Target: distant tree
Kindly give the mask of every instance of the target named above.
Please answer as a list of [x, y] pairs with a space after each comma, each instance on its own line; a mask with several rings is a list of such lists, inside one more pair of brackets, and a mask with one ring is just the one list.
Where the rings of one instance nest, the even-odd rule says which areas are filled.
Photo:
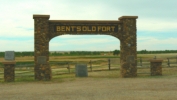
[[143, 54], [147, 54], [148, 52], [146, 49], [145, 50], [141, 50], [140, 53]]
[[121, 50], [114, 50], [113, 53], [113, 55], [119, 55], [120, 51]]
[[[64, 55], [68, 55], [70, 53], [66, 52], [65, 51]], [[62, 54], [61, 53], [61, 55], [62, 55]]]
[[4, 57], [5, 53], [4, 55], [4, 52], [0, 52], [0, 57]]

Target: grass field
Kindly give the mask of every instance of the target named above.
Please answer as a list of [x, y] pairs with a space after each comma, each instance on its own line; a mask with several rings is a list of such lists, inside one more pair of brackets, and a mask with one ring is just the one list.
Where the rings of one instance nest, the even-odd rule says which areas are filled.
[[[107, 62], [108, 58], [116, 58], [115, 62], [120, 58], [116, 56], [68, 56], [54, 57], [50, 57], [50, 63], [52, 70], [52, 81], [34, 81], [34, 73], [33, 66], [23, 67], [16, 67], [15, 72], [15, 82], [11, 82], [9, 83], [3, 82], [3, 67], [0, 68], [0, 100], [59, 100], [57, 99], [64, 100], [123, 100], [121, 99], [128, 100], [177, 100], [177, 79], [176, 81], [177, 75], [177, 64], [171, 67], [167, 67], [167, 57], [173, 57], [177, 55], [177, 54], [154, 54], [142, 55], [142, 54], [137, 56], [142, 58], [145, 63], [150, 59], [151, 59], [155, 56], [160, 59], [164, 59], [162, 71], [163, 76], [150, 76], [150, 68], [147, 66], [142, 67], [138, 67], [138, 76], [134, 78], [120, 78], [120, 65], [116, 62], [112, 68], [112, 70], [108, 70]], [[89, 70], [87, 78], [81, 78], [75, 77], [74, 68], [75, 63], [87, 63], [89, 68], [89, 61], [92, 60], [93, 71], [92, 72], [88, 69]], [[34, 57], [17, 57], [16, 60], [19, 64], [32, 64]], [[67, 66], [66, 62], [70, 62], [71, 72], [72, 73], [68, 73]], [[0, 57], [0, 61], [4, 60]], [[172, 61], [175, 62], [175, 59]]]
[[[50, 63], [52, 70], [53, 81], [54, 80], [60, 79], [63, 77], [75, 77], [75, 75], [73, 74], [75, 70], [75, 64], [79, 63], [83, 63], [88, 65], [89, 77], [119, 77], [120, 73], [119, 68], [120, 70], [119, 56], [112, 56], [98, 55], [96, 56], [61, 56], [55, 57], [57, 56], [51, 57], [50, 58]], [[153, 59], [155, 55], [157, 59], [161, 59], [165, 60], [163, 62], [164, 69], [163, 67], [163, 75], [171, 75], [176, 74], [176, 70], [177, 64], [169, 68], [167, 66], [167, 57], [176, 57], [177, 53], [172, 53], [174, 54], [168, 53], [170, 54], [138, 54], [137, 56], [138, 60], [137, 58], [138, 61], [140, 57], [142, 58], [143, 62], [145, 62], [147, 66], [143, 67], [138, 67], [138, 77], [149, 77], [150, 73], [149, 64], [149, 59]], [[34, 81], [34, 57], [17, 57], [15, 58], [17, 63], [15, 71], [15, 77], [16, 81]], [[111, 69], [115, 69], [116, 70], [108, 71], [108, 60], [109, 58], [114, 60], [115, 61], [111, 62]], [[1, 64], [0, 73], [0, 82], [3, 82], [3, 68]], [[112, 74], [109, 75], [104, 74], [99, 74], [100, 72], [101, 71], [105, 71]], [[89, 62], [92, 61], [92, 70], [95, 72], [89, 72], [91, 71]], [[69, 63], [70, 71], [70, 75], [69, 73], [69, 70], [67, 69], [68, 65], [68, 61]], [[173, 59], [169, 61], [176, 62], [176, 59]], [[0, 58], [0, 61], [3, 61], [3, 58]], [[25, 66], [29, 64], [32, 64], [28, 66]], [[17, 65], [21, 65], [20, 67]], [[94, 73], [99, 73], [97, 74]]]

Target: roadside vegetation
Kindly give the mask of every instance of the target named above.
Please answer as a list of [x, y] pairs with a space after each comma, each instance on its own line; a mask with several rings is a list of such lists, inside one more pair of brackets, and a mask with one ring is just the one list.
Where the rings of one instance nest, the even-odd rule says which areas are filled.
[[[52, 78], [51, 82], [56, 82], [73, 81], [76, 79], [74, 71], [76, 70], [74, 68], [76, 63], [86, 63], [88, 66], [88, 74], [90, 78], [120, 78], [120, 62], [119, 64], [120, 55], [116, 56], [112, 55], [78, 55], [72, 56], [66, 55], [68, 56], [50, 56], [50, 64], [52, 71]], [[139, 59], [141, 57], [143, 61], [147, 62], [148, 65], [144, 67], [138, 67], [138, 72], [137, 70], [138, 76], [135, 78], [173, 78], [177, 76], [177, 63], [169, 67], [167, 65], [167, 57], [176, 57], [177, 53], [164, 53], [160, 54], [138, 54], [137, 57]], [[21, 57], [17, 57], [15, 58], [16, 62], [15, 71], [15, 82], [36, 82], [34, 79], [34, 57], [32, 56], [25, 56]], [[158, 58], [156, 59], [161, 59], [165, 60], [163, 62], [164, 67], [162, 69], [163, 76], [150, 76], [150, 71], [148, 59], [153, 59], [154, 57], [155, 56]], [[4, 72], [2, 63], [0, 63], [0, 82], [3, 83], [3, 74]], [[114, 62], [111, 62], [111, 70], [108, 70], [108, 59], [115, 59]], [[92, 63], [92, 70], [94, 71], [91, 71], [90, 66], [90, 60]], [[0, 57], [0, 61], [4, 61], [4, 57]], [[176, 61], [176, 59], [172, 60], [169, 61], [177, 62]], [[68, 62], [69, 64], [70, 70], [68, 70]]]
[[[98, 55], [118, 55], [120, 54], [120, 50], [114, 50], [112, 51], [67, 51], [69, 52], [65, 51], [67, 52], [52, 51], [50, 52], [50, 56], [76, 56], [91, 55], [95, 56]], [[137, 51], [137, 54], [158, 54], [173, 53], [177, 53], [177, 50], [157, 50], [151, 51], [145, 50], [144, 50]], [[29, 56], [33, 56], [34, 54], [34, 52], [32, 51], [25, 52], [21, 52], [15, 51], [15, 57], [20, 57]], [[0, 52], [0, 57], [4, 57], [4, 52]]]

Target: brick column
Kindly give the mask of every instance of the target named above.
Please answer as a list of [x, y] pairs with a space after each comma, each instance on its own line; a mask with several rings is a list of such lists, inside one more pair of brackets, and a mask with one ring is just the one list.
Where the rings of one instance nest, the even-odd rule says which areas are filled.
[[13, 82], [15, 79], [15, 66], [16, 62], [14, 61], [6, 61], [2, 62], [4, 65], [4, 81], [7, 82]]
[[[35, 75], [35, 79], [40, 80], [50, 80], [52, 76], [51, 73], [51, 69], [49, 63], [49, 35], [48, 20], [50, 16], [48, 15], [33, 15], [34, 23], [34, 53], [35, 69], [34, 67]], [[46, 56], [46, 60], [47, 60], [45, 64], [38, 64], [37, 61], [38, 56]]]
[[151, 76], [162, 75], [162, 64], [163, 60], [157, 59], [154, 59], [150, 60], [150, 68]]
[[[136, 63], [137, 55], [137, 45], [136, 28], [136, 19], [139, 17], [137, 16], [123, 16], [119, 18], [120, 22], [121, 20], [123, 24], [122, 25], [122, 35], [120, 39], [121, 44], [120, 49], [121, 53], [120, 51], [121, 56], [120, 59], [121, 59], [120, 63], [121, 61], [121, 77], [136, 77], [137, 75], [137, 61]], [[130, 64], [126, 60], [127, 56], [128, 56], [130, 55], [134, 56], [135, 60], [135, 62]]]

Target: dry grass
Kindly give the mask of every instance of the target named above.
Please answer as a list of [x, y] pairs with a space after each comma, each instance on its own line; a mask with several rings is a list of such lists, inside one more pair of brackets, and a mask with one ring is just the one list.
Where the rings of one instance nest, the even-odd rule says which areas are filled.
[[120, 78], [119, 75], [119, 71], [104, 71], [100, 72], [93, 72], [89, 73], [89, 77], [85, 78], [75, 78], [73, 74], [69, 75], [68, 77], [62, 78], [62, 76], [57, 80], [50, 81], [46, 82], [32, 82], [28, 83], [24, 82], [12, 83], [0, 84], [0, 100], [123, 100], [121, 99], [128, 100], [176, 100], [177, 98], [177, 81], [176, 79], [177, 75], [168, 75], [153, 77], [148, 77], [144, 78], [140, 76], [139, 76], [135, 78]]
[[157, 59], [167, 59], [167, 57], [176, 57], [177, 55], [177, 53], [166, 53], [164, 54], [139, 54], [136, 56], [141, 57], [145, 58], [143, 57], [148, 58], [154, 58], [155, 55]]
[[[41, 81], [20, 81], [9, 83], [0, 82], [0, 100], [123, 100], [176, 100], [177, 98], [177, 67], [173, 67], [171, 68], [162, 68], [162, 76], [150, 76], [150, 69], [138, 69], [138, 73], [148, 73], [146, 74], [140, 74], [135, 78], [120, 78], [120, 70], [107, 71], [103, 71], [89, 72], [87, 78], [76, 78], [74, 74], [67, 74], [55, 76], [53, 77], [52, 81], [45, 81], [47, 82]], [[60, 57], [51, 57], [50, 60], [53, 61], [89, 61], [89, 58], [84, 59], [84, 57], [66, 57], [62, 56]], [[147, 54], [149, 55], [137, 55], [140, 57], [152, 58], [156, 55], [158, 59], [159, 58], [165, 59], [173, 56], [177, 54]], [[16, 61], [34, 61], [33, 57], [27, 57], [19, 58], [17, 56]], [[103, 60], [106, 58], [94, 58], [94, 60]], [[56, 69], [51, 69], [54, 70]]]

